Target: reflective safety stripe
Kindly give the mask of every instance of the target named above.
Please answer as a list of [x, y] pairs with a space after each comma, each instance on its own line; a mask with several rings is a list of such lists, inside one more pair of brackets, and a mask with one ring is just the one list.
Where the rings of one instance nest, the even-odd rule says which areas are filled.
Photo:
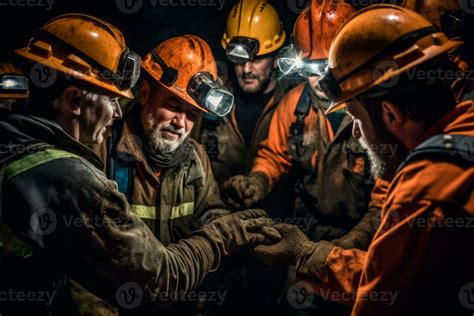
[[131, 212], [137, 216], [138, 217], [144, 219], [153, 219], [153, 220], [157, 219], [156, 213], [156, 209], [154, 206], [150, 206], [140, 205], [131, 204], [130, 206], [131, 208]]
[[5, 178], [8, 180], [14, 177], [35, 167], [53, 160], [64, 158], [69, 158], [80, 157], [76, 155], [62, 150], [52, 149], [47, 149], [26, 156], [12, 162], [6, 167], [5, 174]]
[[[144, 219], [150, 219], [155, 220], [157, 219], [156, 208], [152, 206], [148, 206], [142, 205], [130, 204], [131, 210], [137, 217]], [[170, 219], [173, 219], [185, 216], [191, 215], [194, 213], [194, 209], [195, 205], [193, 201], [188, 203], [184, 203], [173, 207], [172, 206]]]
[[193, 202], [187, 202], [189, 203], [185, 203], [172, 207], [170, 219], [173, 219], [185, 216], [192, 215], [194, 212], [195, 203]]

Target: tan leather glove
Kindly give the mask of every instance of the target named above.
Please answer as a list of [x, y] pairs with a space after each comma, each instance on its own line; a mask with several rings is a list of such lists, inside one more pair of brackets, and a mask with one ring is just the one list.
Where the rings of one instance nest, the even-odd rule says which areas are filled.
[[268, 192], [268, 182], [267, 177], [262, 173], [258, 172], [256, 173], [252, 173], [248, 176], [238, 175], [231, 178], [224, 182], [224, 200], [231, 208], [247, 208], [253, 206], [264, 198]]
[[256, 256], [264, 262], [270, 265], [282, 264], [283, 265], [296, 265], [297, 262], [300, 256], [306, 256], [313, 251], [315, 243], [309, 240], [303, 232], [296, 226], [288, 224], [278, 224], [270, 228], [279, 232], [281, 236], [280, 242], [269, 245], [258, 245], [254, 250]]
[[274, 223], [267, 215], [265, 211], [258, 209], [252, 209], [235, 213], [221, 217], [211, 222], [195, 233], [203, 235], [209, 239], [213, 245], [223, 255], [230, 255], [239, 248], [243, 246], [255, 246], [259, 244], [270, 244], [279, 241], [280, 236], [277, 231], [269, 229]]

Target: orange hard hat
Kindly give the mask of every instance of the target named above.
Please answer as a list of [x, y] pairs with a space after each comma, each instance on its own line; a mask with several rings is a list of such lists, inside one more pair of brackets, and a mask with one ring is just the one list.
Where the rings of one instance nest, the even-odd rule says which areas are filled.
[[24, 75], [20, 69], [14, 65], [10, 63], [0, 63], [0, 99], [27, 99], [29, 95], [28, 86], [28, 79]]
[[116, 95], [130, 98], [134, 98], [130, 90], [139, 78], [140, 64], [140, 57], [129, 50], [126, 45], [123, 35], [116, 27], [104, 21], [89, 15], [73, 13], [61, 15], [47, 22], [29, 42], [27, 47], [16, 50], [18, 54], [27, 59], [47, 66], [81, 81], [106, 90]]
[[328, 1], [322, 0], [313, 0], [310, 5], [303, 10], [298, 17], [295, 23], [293, 31], [293, 44], [302, 57], [306, 57], [310, 59], [327, 59], [332, 41], [337, 31], [344, 23], [356, 10], [351, 5], [341, 0], [332, 0]]
[[408, 9], [393, 5], [384, 4], [370, 6], [354, 14], [341, 28], [336, 35], [330, 50], [328, 69], [325, 75], [319, 82], [320, 86], [325, 93], [333, 102], [332, 106], [328, 109], [328, 113], [335, 111], [343, 107], [345, 102], [389, 80], [406, 72], [416, 66], [424, 63], [442, 54], [451, 52], [462, 44], [462, 42], [448, 39], [446, 35], [421, 15]]
[[399, 5], [417, 12], [423, 16], [436, 26], [441, 27], [440, 19], [444, 12], [451, 11], [460, 10], [460, 4], [462, 0], [402, 0]]
[[[233, 97], [231, 94], [217, 86], [217, 66], [210, 47], [204, 40], [197, 36], [193, 35], [184, 35], [166, 40], [159, 45], [143, 58], [142, 68], [164, 88], [178, 97], [196, 107], [204, 111], [210, 111], [217, 112], [218, 116], [223, 113], [227, 114], [229, 109], [227, 103], [233, 101]], [[212, 90], [215, 93], [219, 92], [219, 97], [226, 100], [225, 108], [221, 111], [211, 106], [206, 106], [206, 101], [198, 102], [198, 96], [194, 93], [207, 93]], [[197, 86], [204, 82], [207, 86], [205, 91], [202, 90], [196, 91]], [[205, 78], [201, 75], [205, 74]]]

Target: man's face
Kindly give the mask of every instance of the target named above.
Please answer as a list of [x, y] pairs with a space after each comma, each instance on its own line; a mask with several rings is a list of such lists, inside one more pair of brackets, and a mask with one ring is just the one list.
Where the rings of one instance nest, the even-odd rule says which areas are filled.
[[192, 105], [186, 102], [159, 86], [157, 86], [156, 91], [153, 92], [147, 103], [142, 106], [141, 121], [143, 129], [153, 150], [168, 153], [174, 152], [183, 142], [188, 136], [198, 116], [200, 110]]
[[112, 125], [114, 120], [122, 118], [122, 111], [118, 101], [118, 97], [89, 92], [85, 92], [81, 99], [81, 103], [80, 138], [80, 142], [87, 144], [100, 144], [104, 139], [103, 135], [108, 127]]
[[394, 176], [398, 166], [404, 159], [407, 155], [407, 151], [400, 142], [398, 142], [392, 134], [390, 134], [383, 122], [381, 116], [376, 123], [373, 118], [362, 104], [354, 100], [352, 100], [347, 103], [347, 110], [349, 114], [353, 119], [353, 136], [357, 138], [362, 147], [366, 150], [371, 164], [371, 172], [373, 176], [390, 181]]
[[234, 65], [234, 70], [237, 78], [238, 84], [242, 91], [246, 93], [259, 93], [264, 92], [271, 82], [275, 80], [273, 79], [274, 61], [274, 57], [257, 57], [252, 61], [248, 61], [244, 63], [239, 63]]

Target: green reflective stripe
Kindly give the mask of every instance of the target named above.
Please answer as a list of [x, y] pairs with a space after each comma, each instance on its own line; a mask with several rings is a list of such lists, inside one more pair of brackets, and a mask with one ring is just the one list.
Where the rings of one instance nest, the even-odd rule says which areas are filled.
[[153, 220], [157, 219], [155, 207], [151, 206], [139, 205], [132, 204], [130, 205], [131, 209], [131, 212], [135, 214], [137, 217], [145, 219], [153, 219]]
[[173, 219], [185, 216], [192, 215], [194, 212], [195, 203], [193, 202], [187, 202], [189, 203], [185, 203], [172, 207], [171, 211], [171, 215], [170, 219]]
[[14, 161], [7, 166], [5, 172], [5, 177], [7, 180], [12, 178], [35, 167], [53, 160], [64, 158], [80, 157], [76, 155], [62, 150], [50, 149], [46, 150], [40, 151], [26, 156]]

